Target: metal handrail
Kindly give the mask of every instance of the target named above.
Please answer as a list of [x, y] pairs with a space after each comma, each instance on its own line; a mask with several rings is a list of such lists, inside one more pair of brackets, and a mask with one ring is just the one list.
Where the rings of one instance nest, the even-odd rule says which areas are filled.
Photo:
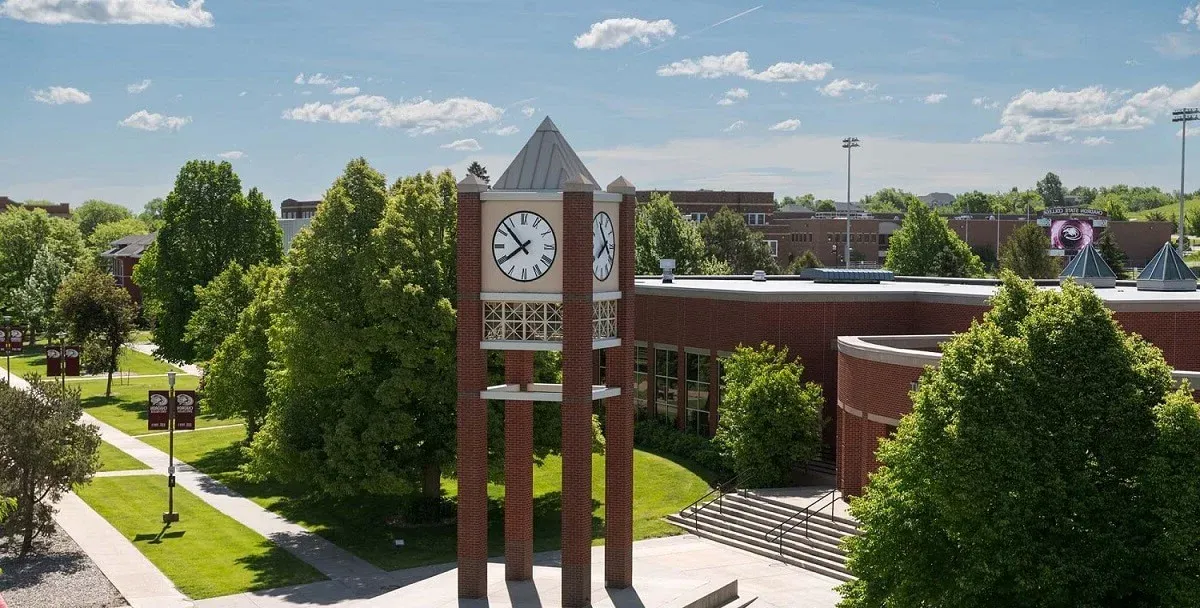
[[[826, 505], [812, 506], [824, 502], [827, 498], [830, 511], [830, 520], [834, 520], [834, 508], [837, 499], [836, 488], [824, 493], [811, 503], [770, 530], [764, 536], [765, 540], [772, 541], [771, 536], [778, 530], [777, 540], [779, 544], [779, 553], [783, 554], [783, 540], [786, 535], [801, 524], [805, 524], [805, 538], [809, 538], [809, 522], [812, 517], [820, 513]], [[800, 518], [789, 526], [788, 525], [792, 520]]]
[[[723, 514], [723, 505], [722, 500], [724, 495], [727, 494], [726, 488], [731, 487], [736, 490], [740, 484], [750, 471], [743, 471], [734, 477], [724, 482], [719, 483], [708, 492], [686, 507], [681, 510], [681, 514], [685, 516], [688, 509], [693, 509], [694, 525], [697, 531], [700, 529], [699, 524], [699, 513], [715, 501], [718, 505], [719, 513]], [[714, 494], [715, 492], [718, 496], [706, 502], [703, 502]]]

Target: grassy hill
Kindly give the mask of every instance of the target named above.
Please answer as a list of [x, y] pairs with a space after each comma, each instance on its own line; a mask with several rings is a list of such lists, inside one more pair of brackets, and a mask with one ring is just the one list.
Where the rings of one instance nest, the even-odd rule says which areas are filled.
[[[1178, 203], [1175, 202], [1170, 204], [1135, 212], [1129, 214], [1131, 219], [1144, 219], [1147, 214], [1154, 211], [1160, 212], [1168, 218], [1178, 214]], [[1200, 209], [1200, 198], [1192, 198], [1185, 201], [1185, 214], [1195, 209]]]

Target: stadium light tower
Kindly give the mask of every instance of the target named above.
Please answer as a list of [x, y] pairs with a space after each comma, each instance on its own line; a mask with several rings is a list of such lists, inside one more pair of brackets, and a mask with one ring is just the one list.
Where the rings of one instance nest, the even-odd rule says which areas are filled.
[[1177, 248], [1180, 254], [1184, 254], [1185, 226], [1184, 218], [1185, 210], [1184, 206], [1185, 196], [1184, 186], [1185, 178], [1186, 136], [1187, 122], [1200, 120], [1200, 108], [1183, 108], [1172, 112], [1172, 122], [1182, 123], [1181, 152], [1181, 183], [1179, 193], [1179, 207], [1178, 226], [1179, 236], [1177, 244]]
[[847, 149], [847, 201], [846, 214], [846, 241], [844, 255], [846, 269], [850, 267], [851, 218], [851, 152], [853, 148], [860, 147], [859, 139], [855, 137], [847, 137], [842, 140], [842, 147]]

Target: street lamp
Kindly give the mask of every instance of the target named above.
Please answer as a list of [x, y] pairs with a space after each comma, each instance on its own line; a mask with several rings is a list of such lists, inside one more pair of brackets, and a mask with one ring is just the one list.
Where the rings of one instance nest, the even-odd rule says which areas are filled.
[[168, 427], [169, 441], [168, 492], [168, 511], [162, 515], [163, 523], [168, 525], [179, 521], [179, 515], [173, 510], [173, 491], [176, 481], [173, 454], [173, 438], [175, 423], [175, 405], [176, 398], [174, 389], [176, 377], [176, 371], [167, 371], [167, 378], [169, 387], [168, 402], [169, 429]]
[[59, 345], [59, 354], [60, 366], [59, 371], [60, 379], [60, 383], [65, 395], [66, 356], [65, 341], [66, 336], [65, 332], [60, 331], [56, 335]]
[[1172, 122], [1182, 123], [1181, 152], [1181, 183], [1179, 193], [1179, 205], [1178, 226], [1179, 236], [1177, 244], [1178, 251], [1182, 255], [1184, 251], [1185, 226], [1184, 219], [1185, 210], [1184, 205], [1184, 188], [1186, 145], [1186, 130], [1188, 121], [1200, 120], [1200, 108], [1183, 108], [1172, 112]]
[[853, 148], [860, 147], [860, 140], [855, 137], [847, 137], [842, 140], [842, 147], [847, 149], [847, 196], [846, 200], [847, 204], [846, 209], [846, 243], [844, 255], [846, 268], [850, 267], [851, 217], [850, 218], [851, 194], [851, 152]]

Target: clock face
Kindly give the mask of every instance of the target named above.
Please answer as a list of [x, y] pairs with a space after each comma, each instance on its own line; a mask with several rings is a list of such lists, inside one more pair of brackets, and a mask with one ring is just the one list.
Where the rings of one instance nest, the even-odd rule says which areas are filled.
[[609, 277], [614, 264], [616, 254], [614, 228], [610, 216], [605, 212], [600, 212], [595, 215], [593, 222], [593, 274], [599, 280], [603, 281]]
[[528, 211], [519, 211], [506, 216], [496, 228], [493, 237], [493, 257], [500, 270], [513, 280], [524, 282], [534, 281], [546, 273], [555, 262], [557, 251], [556, 236], [548, 221], [536, 213]]

